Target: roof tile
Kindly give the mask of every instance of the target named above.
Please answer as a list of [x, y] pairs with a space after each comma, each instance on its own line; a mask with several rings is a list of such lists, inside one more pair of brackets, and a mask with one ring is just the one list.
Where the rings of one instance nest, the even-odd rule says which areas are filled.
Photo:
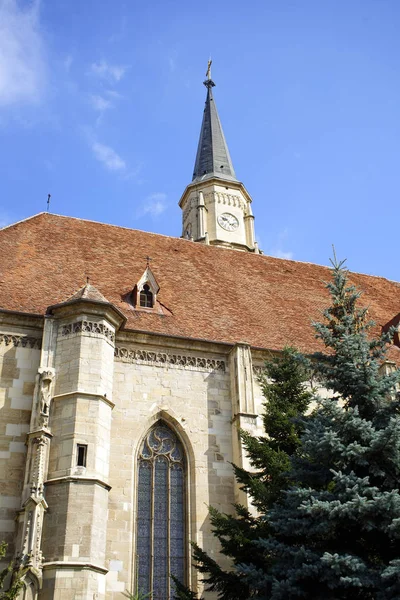
[[[327, 267], [204, 245], [181, 239], [46, 213], [42, 213], [0, 231], [1, 256], [0, 261], [0, 308], [44, 315], [48, 306], [63, 302], [80, 287], [82, 281], [88, 274], [95, 285], [84, 286], [78, 293], [111, 302], [127, 316], [126, 329], [230, 343], [246, 341], [254, 347], [280, 349], [286, 344], [296, 345], [302, 351], [311, 352], [322, 348], [315, 338], [311, 321], [320, 319], [322, 309], [330, 304], [324, 282], [331, 277]], [[369, 314], [382, 327], [400, 312], [400, 285], [384, 278], [351, 273], [351, 281], [366, 294], [361, 301], [369, 307]], [[152, 256], [152, 270], [160, 287], [157, 299], [166, 311], [138, 311], [130, 303], [131, 291], [143, 273], [148, 255]]]

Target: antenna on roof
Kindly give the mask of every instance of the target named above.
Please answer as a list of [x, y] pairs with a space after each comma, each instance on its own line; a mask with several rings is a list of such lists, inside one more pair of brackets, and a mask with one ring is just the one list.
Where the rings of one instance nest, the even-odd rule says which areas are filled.
[[49, 212], [50, 203], [51, 195], [52, 194], [48, 194], [47, 203], [47, 212]]
[[147, 266], [148, 268], [150, 265], [150, 261], [154, 260], [150, 257], [148, 256], [146, 256]]
[[90, 277], [88, 276], [86, 277], [87, 281], [87, 284], [91, 283], [90, 282]]

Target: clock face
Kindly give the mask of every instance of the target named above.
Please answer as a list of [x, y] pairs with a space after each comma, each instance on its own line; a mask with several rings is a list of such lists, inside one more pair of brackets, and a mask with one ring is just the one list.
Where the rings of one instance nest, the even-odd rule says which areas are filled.
[[238, 219], [233, 215], [229, 213], [224, 213], [220, 215], [219, 215], [217, 219], [219, 225], [224, 229], [228, 231], [233, 231], [237, 229], [239, 225]]

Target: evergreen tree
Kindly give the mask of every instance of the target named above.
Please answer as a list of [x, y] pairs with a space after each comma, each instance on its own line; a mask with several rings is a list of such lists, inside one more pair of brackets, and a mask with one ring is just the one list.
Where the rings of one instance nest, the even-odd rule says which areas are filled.
[[[358, 307], [359, 292], [349, 283], [347, 270], [334, 260], [332, 281], [326, 284], [331, 296], [331, 306], [324, 311], [324, 322], [314, 324], [316, 335], [325, 345], [326, 351], [314, 356], [313, 369], [321, 384], [328, 392], [328, 398], [317, 398], [314, 410], [300, 421], [283, 409], [283, 444], [278, 432], [273, 431], [274, 424], [282, 431], [279, 412], [269, 421], [268, 410], [275, 410], [267, 405], [264, 423], [269, 438], [253, 439], [246, 434], [244, 438], [252, 464], [259, 470], [256, 476], [236, 467], [236, 476], [249, 493], [261, 514], [257, 519], [238, 506], [235, 518], [212, 511], [211, 516], [216, 535], [221, 541], [223, 553], [233, 559], [233, 573], [225, 573], [196, 546], [194, 554], [201, 572], [205, 574], [209, 587], [219, 592], [219, 598], [236, 599], [256, 598], [267, 600], [400, 600], [400, 432], [399, 369], [387, 374], [381, 368], [394, 331], [375, 336], [374, 324], [368, 320], [368, 311]], [[195, 598], [181, 586], [179, 600], [191, 600]], [[233, 590], [235, 581], [241, 588], [235, 597]], [[224, 588], [231, 577], [232, 586]]]
[[329, 398], [319, 400], [317, 408], [304, 421], [304, 431], [300, 455], [293, 457], [290, 478], [294, 483], [265, 515], [270, 527], [269, 535], [255, 542], [257, 553], [262, 549], [265, 559], [264, 567], [247, 559], [237, 568], [238, 574], [244, 576], [254, 596], [271, 600], [317, 599], [354, 600], [392, 600], [400, 598], [400, 403], [396, 387], [400, 379], [399, 370], [386, 375], [380, 371], [393, 331], [375, 337], [371, 336], [373, 325], [368, 319], [367, 310], [356, 307], [360, 293], [348, 281], [348, 274], [342, 263], [333, 262], [333, 280], [327, 284], [333, 303], [324, 313], [324, 322], [314, 324], [317, 336], [326, 345], [327, 353], [316, 355], [315, 371], [330, 394]]
[[[242, 430], [241, 436], [252, 467], [252, 473], [234, 465], [236, 478], [243, 488], [251, 497], [259, 512], [259, 516], [252, 515], [244, 506], [235, 505], [235, 515], [224, 514], [210, 506], [210, 517], [214, 533], [221, 545], [221, 553], [231, 559], [233, 566], [237, 566], [249, 560], [250, 555], [254, 564], [263, 569], [265, 562], [265, 552], [254, 545], [254, 541], [269, 535], [269, 526], [263, 515], [282, 494], [283, 490], [289, 486], [291, 482], [287, 475], [290, 465], [290, 456], [296, 452], [300, 444], [300, 435], [303, 430], [303, 423], [298, 419], [308, 408], [312, 395], [306, 388], [308, 373], [303, 362], [299, 362], [297, 352], [292, 348], [285, 348], [281, 355], [272, 357], [265, 365], [265, 371], [261, 379], [261, 385], [265, 399], [263, 420], [266, 436], [256, 438]], [[193, 544], [196, 566], [203, 575], [207, 590], [218, 592], [218, 597], [225, 600], [243, 600], [251, 595], [250, 587], [245, 577], [236, 569], [225, 571], [209, 556], [195, 544]], [[196, 595], [174, 579], [176, 587], [176, 600], [195, 600]]]
[[[0, 571], [0, 600], [16, 600], [23, 585], [21, 577], [25, 572], [25, 570], [15, 571], [15, 564], [11, 561], [6, 568]], [[6, 556], [7, 546], [6, 542], [0, 542], [0, 560]], [[14, 575], [10, 582], [9, 579], [10, 575]]]

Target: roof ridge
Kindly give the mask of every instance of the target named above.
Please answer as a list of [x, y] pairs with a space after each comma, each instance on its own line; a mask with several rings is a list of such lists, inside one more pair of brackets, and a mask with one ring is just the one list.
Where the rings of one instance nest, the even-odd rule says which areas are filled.
[[[0, 232], [38, 217], [47, 215], [59, 218], [96, 224], [106, 227], [111, 227], [121, 229], [128, 231], [143, 233], [147, 235], [166, 238], [173, 240], [179, 243], [195, 244], [201, 247], [225, 252], [229, 251], [234, 252], [238, 252], [237, 250], [228, 248], [221, 248], [217, 246], [202, 244], [196, 244], [196, 242], [180, 237], [170, 236], [165, 234], [150, 232], [121, 225], [112, 224], [88, 219], [44, 211], [41, 212], [11, 224], [7, 225], [0, 230]], [[248, 256], [255, 256], [266, 259], [271, 259], [288, 263], [301, 264], [309, 265], [313, 267], [319, 267], [330, 270], [331, 266], [308, 261], [304, 261], [274, 256], [269, 254], [260, 254], [240, 252], [241, 255]], [[350, 274], [365, 276], [390, 282], [395, 284], [400, 285], [400, 281], [395, 280], [379, 275], [349, 270]]]
[[42, 215], [48, 214], [50, 214], [45, 211], [41, 211], [41, 212], [19, 220], [13, 223], [11, 223], [0, 228], [0, 232], [11, 227], [13, 227], [22, 223], [30, 220]]

